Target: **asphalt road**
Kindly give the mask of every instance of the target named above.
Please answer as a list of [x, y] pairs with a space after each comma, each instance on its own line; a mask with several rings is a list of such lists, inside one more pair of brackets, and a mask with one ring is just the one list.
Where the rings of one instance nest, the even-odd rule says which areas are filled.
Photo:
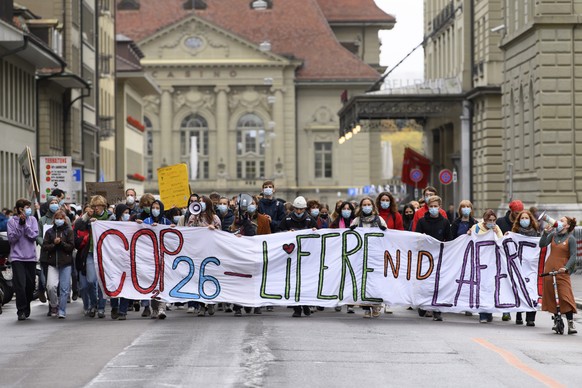
[[382, 314], [378, 319], [363, 319], [362, 309], [352, 315], [327, 309], [308, 318], [291, 318], [291, 309], [280, 308], [258, 315], [243, 315], [240, 319], [221, 311], [212, 317], [198, 317], [181, 310], [170, 311], [165, 321], [141, 318], [137, 312], [130, 312], [126, 321], [82, 317], [80, 300], [69, 305], [67, 320], [45, 317], [46, 305], [35, 302], [30, 320], [17, 322], [13, 302], [4, 307], [4, 314], [0, 315], [0, 387], [172, 387], [208, 386], [213, 387], [275, 386], [346, 387], [362, 386], [371, 387], [399, 386], [504, 387], [581, 386], [582, 348], [582, 323], [578, 323], [581, 334], [560, 336], [552, 333], [550, 314], [538, 312], [536, 327], [517, 326], [514, 321], [502, 322], [498, 314], [492, 324], [479, 324], [476, 315], [469, 317], [459, 314], [443, 314], [445, 322], [434, 322], [428, 318], [420, 318], [415, 311], [396, 308], [393, 314]]

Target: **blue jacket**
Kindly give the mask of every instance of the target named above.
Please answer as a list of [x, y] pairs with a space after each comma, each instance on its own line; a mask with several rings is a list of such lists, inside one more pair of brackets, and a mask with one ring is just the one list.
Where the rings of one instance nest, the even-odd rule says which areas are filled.
[[7, 228], [8, 218], [4, 215], [5, 214], [0, 212], [0, 232], [6, 232], [7, 230]]

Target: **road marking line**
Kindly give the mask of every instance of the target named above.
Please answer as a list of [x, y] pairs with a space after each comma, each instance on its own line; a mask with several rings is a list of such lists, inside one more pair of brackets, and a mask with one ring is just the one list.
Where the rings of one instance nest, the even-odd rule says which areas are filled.
[[552, 388], [565, 387], [565, 386], [557, 381], [530, 367], [520, 360], [513, 354], [506, 350], [496, 346], [484, 339], [478, 338], [473, 338], [473, 340], [482, 346], [488, 349], [493, 351], [498, 354], [509, 364], [541, 382], [547, 386]]

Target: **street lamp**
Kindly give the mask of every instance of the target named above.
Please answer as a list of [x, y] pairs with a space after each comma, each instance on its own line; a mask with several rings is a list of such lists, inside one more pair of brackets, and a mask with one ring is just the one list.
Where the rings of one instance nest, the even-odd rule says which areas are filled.
[[267, 9], [268, 5], [268, 3], [264, 0], [255, 0], [251, 5], [253, 9], [258, 10], [263, 10]]

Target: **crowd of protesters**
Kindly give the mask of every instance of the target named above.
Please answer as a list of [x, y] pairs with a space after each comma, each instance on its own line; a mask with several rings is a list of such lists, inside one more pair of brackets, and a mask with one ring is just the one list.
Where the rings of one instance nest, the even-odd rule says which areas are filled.
[[[126, 202], [112, 206], [100, 195], [93, 196], [83, 208], [65, 203], [65, 193], [56, 189], [44, 204], [36, 207], [26, 199], [19, 199], [12, 210], [4, 209], [0, 218], [0, 228], [6, 229], [11, 248], [11, 259], [18, 320], [26, 320], [30, 315], [30, 303], [33, 299], [37, 272], [39, 279], [36, 292], [40, 301], [48, 304], [47, 316], [65, 319], [67, 304], [81, 296], [85, 316], [104, 318], [107, 301], [98, 285], [94, 262], [91, 224], [97, 220], [189, 227], [202, 227], [230, 232], [242, 236], [250, 236], [306, 229], [339, 228], [378, 228], [423, 233], [443, 242], [450, 241], [467, 234], [485, 234], [492, 230], [499, 239], [510, 231], [527, 236], [540, 237], [540, 247], [551, 245], [551, 253], [545, 264], [544, 272], [558, 271], [558, 288], [561, 304], [561, 312], [567, 316], [569, 334], [576, 333], [572, 317], [576, 310], [569, 275], [573, 272], [576, 258], [576, 241], [572, 234], [577, 221], [572, 217], [562, 217], [552, 225], [540, 225], [536, 208], [525, 209], [522, 201], [512, 200], [504, 217], [498, 218], [494, 210], [488, 209], [481, 215], [474, 215], [473, 204], [468, 200], [461, 200], [456, 209], [450, 205], [447, 212], [442, 208], [442, 200], [434, 187], [425, 187], [421, 200], [399, 205], [391, 192], [381, 192], [375, 198], [365, 197], [358, 201], [338, 200], [332, 208], [325, 204], [299, 196], [289, 203], [277, 197], [274, 181], [265, 181], [258, 196], [246, 195], [244, 210], [239, 203], [241, 196], [229, 198], [214, 192], [207, 195], [191, 194], [186, 208], [173, 207], [168, 209], [150, 193], [144, 193], [139, 197], [134, 189], [126, 189]], [[129, 311], [141, 311], [141, 317], [163, 319], [171, 308], [200, 316], [214, 315], [217, 309], [241, 317], [243, 308], [246, 313], [262, 314], [262, 308], [233, 305], [226, 303], [216, 305], [197, 302], [175, 303], [171, 306], [157, 299], [137, 301], [113, 298], [110, 302], [112, 319], [125, 320]], [[546, 278], [544, 284], [542, 310], [556, 313], [552, 279]], [[308, 316], [319, 309], [311, 306], [294, 306], [292, 317]], [[377, 318], [381, 312], [381, 305], [364, 305], [364, 318]], [[423, 317], [432, 317], [434, 321], [442, 321], [442, 312], [419, 309], [418, 314]], [[526, 326], [535, 326], [535, 312], [526, 312], [525, 317]], [[479, 313], [480, 323], [490, 323], [493, 318], [491, 313]], [[521, 326], [524, 322], [522, 313], [517, 313], [515, 323]], [[511, 315], [506, 312], [502, 314], [502, 321], [511, 321]], [[355, 313], [354, 306], [347, 305], [347, 314]], [[198, 212], [191, 213], [193, 203], [197, 205]], [[36, 245], [42, 248], [37, 258]], [[40, 271], [36, 271], [37, 261], [40, 262]]]

